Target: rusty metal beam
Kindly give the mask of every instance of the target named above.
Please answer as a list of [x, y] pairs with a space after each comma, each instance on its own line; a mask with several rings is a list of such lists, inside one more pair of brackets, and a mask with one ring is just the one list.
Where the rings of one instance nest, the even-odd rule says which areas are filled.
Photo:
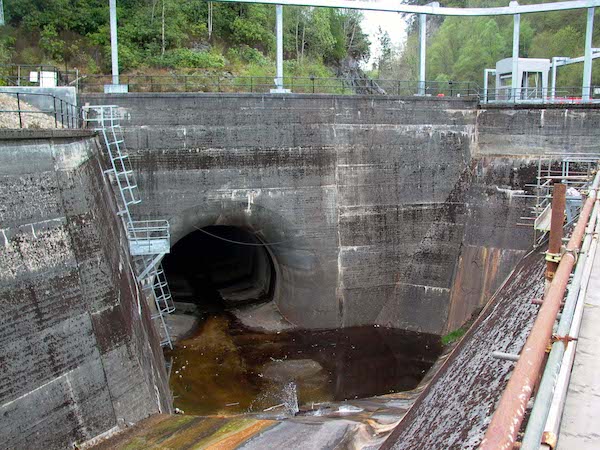
[[545, 356], [546, 347], [550, 344], [553, 327], [563, 299], [570, 275], [575, 264], [577, 252], [581, 244], [590, 215], [596, 198], [600, 175], [596, 174], [593, 185], [581, 211], [579, 219], [568, 243], [557, 270], [543, 301], [529, 336], [521, 352], [520, 357], [505, 389], [490, 424], [480, 445], [480, 450], [512, 450], [516, 443], [516, 436], [520, 429], [528, 403], [540, 373]]
[[551, 211], [552, 211], [548, 250], [546, 253], [547, 266], [545, 275], [547, 280], [552, 281], [560, 260], [560, 254], [562, 243], [564, 219], [565, 217], [566, 195], [566, 185], [561, 183], [555, 183], [553, 186], [553, 191]]

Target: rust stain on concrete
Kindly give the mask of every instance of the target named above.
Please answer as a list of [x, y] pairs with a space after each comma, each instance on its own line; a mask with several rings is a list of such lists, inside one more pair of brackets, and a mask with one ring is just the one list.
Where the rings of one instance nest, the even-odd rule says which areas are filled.
[[509, 270], [514, 267], [523, 254], [523, 251], [489, 247], [465, 246], [462, 250], [458, 263], [451, 291], [449, 314], [445, 332], [452, 331], [460, 327], [469, 319], [471, 314], [485, 305], [499, 286], [509, 274]]

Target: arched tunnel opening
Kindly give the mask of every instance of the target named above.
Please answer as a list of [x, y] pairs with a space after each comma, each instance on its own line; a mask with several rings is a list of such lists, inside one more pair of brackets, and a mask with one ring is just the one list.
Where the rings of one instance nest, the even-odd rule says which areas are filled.
[[[277, 288], [278, 261], [271, 255], [278, 253], [249, 230], [234, 226], [214, 225], [195, 230], [178, 241], [162, 262], [178, 310], [174, 318], [193, 317], [196, 324], [178, 338], [174, 349], [165, 355], [172, 361], [170, 383], [175, 399], [175, 406], [186, 413], [198, 415], [254, 413], [281, 415], [293, 415], [305, 408], [304, 413], [309, 413], [315, 403], [345, 401], [374, 395], [405, 391], [415, 388], [439, 356], [441, 349], [438, 336], [370, 325], [337, 329], [299, 329], [284, 320], [277, 322], [272, 320], [273, 315], [283, 318], [278, 312], [275, 295]], [[284, 326], [273, 328], [274, 323]]]
[[215, 225], [196, 229], [177, 242], [162, 262], [175, 302], [195, 307], [199, 312], [211, 312], [272, 300], [276, 278], [274, 264], [266, 245], [251, 232], [235, 226]]

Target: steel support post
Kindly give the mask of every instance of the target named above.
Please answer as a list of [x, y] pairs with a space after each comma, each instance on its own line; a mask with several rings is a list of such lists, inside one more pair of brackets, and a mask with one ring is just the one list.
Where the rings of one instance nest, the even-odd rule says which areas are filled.
[[[484, 85], [483, 83], [484, 88], [483, 95], [484, 103], [486, 103], [490, 100], [488, 99], [489, 93], [489, 76], [490, 74], [495, 75], [497, 70], [493, 69], [484, 69]], [[496, 96], [494, 96], [495, 100]]]
[[484, 89], [483, 91], [484, 93], [483, 97], [484, 99], [484, 103], [487, 103], [488, 101], [488, 79], [489, 71], [488, 69], [484, 69], [484, 81], [483, 85]]
[[520, 23], [520, 14], [514, 14], [513, 39], [512, 64], [512, 74], [511, 87], [514, 100], [515, 99], [520, 98], [519, 73], [519, 57]]
[[563, 234], [564, 216], [566, 201], [566, 185], [561, 183], [555, 183], [553, 187], [551, 224], [548, 250], [546, 254], [546, 258], [547, 264], [545, 276], [547, 281], [551, 282], [557, 269], [560, 258], [560, 254]]
[[283, 5], [276, 5], [276, 67], [276, 90], [283, 90]]
[[582, 97], [583, 101], [590, 101], [592, 92], [591, 93], [592, 75], [592, 48], [593, 26], [595, 8], [588, 8], [587, 13], [587, 20], [585, 44], [584, 63], [582, 91]]
[[118, 53], [117, 30], [117, 19], [116, 4], [116, 0], [109, 0], [110, 18], [110, 26], [111, 48], [112, 72], [112, 85], [119, 85], [119, 74]]
[[556, 87], [557, 67], [558, 59], [560, 59], [556, 57], [552, 57], [552, 75], [551, 96], [551, 100], [554, 101], [556, 96]]
[[419, 50], [419, 74], [418, 95], [425, 95], [426, 65], [426, 24], [427, 16], [424, 14], [419, 14], [419, 43], [420, 41]]

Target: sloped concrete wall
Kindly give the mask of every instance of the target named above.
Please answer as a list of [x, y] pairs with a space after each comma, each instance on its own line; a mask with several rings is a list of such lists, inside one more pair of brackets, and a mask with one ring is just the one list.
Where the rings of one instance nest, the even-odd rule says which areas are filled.
[[535, 252], [523, 259], [514, 272], [493, 298], [467, 334], [454, 350], [409, 411], [382, 446], [381, 450], [409, 450], [424, 448], [435, 450], [477, 449], [482, 439], [514, 366], [514, 362], [492, 358], [492, 351], [519, 353], [532, 326], [538, 308], [530, 301], [543, 295], [545, 262], [542, 254]]
[[119, 423], [135, 422], [152, 413], [170, 410], [170, 403], [162, 354], [145, 308], [140, 316], [138, 310], [139, 294], [131, 273], [126, 239], [121, 225], [115, 214], [112, 194], [102, 174], [96, 138], [87, 132], [24, 130], [0, 133], [0, 447], [14, 449], [65, 449], [112, 429]]

